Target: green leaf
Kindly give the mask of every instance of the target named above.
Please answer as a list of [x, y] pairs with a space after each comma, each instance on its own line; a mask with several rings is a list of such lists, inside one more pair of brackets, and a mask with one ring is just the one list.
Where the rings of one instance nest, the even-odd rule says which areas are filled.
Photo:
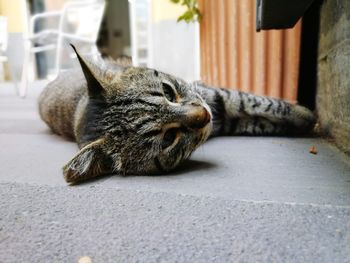
[[186, 6], [187, 10], [180, 16], [178, 17], [177, 21], [184, 21], [187, 23], [199, 21], [201, 20], [202, 16], [198, 7], [198, 0], [170, 0], [172, 3], [179, 4], [183, 6]]

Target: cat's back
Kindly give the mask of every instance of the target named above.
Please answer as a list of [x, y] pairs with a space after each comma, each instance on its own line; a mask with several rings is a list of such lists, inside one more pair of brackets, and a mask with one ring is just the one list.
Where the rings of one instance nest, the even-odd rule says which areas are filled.
[[86, 81], [82, 72], [80, 69], [74, 69], [65, 71], [59, 74], [57, 78], [51, 82], [45, 87], [40, 96], [38, 101], [39, 107], [39, 112], [41, 117], [54, 132], [67, 138], [74, 139], [74, 117], [78, 103], [82, 99], [87, 96], [87, 87]]

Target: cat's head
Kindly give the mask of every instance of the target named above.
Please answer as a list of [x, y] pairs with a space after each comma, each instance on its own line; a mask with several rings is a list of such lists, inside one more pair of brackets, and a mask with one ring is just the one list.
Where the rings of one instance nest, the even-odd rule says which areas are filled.
[[193, 86], [180, 79], [152, 69], [131, 67], [118, 72], [108, 65], [97, 65], [85, 60], [78, 55], [79, 60], [87, 82], [89, 99], [85, 110], [81, 116], [81, 122], [78, 126], [78, 143], [83, 147], [80, 151], [64, 168], [65, 179], [69, 182], [75, 182], [109, 173], [134, 174], [161, 174], [178, 166], [181, 162], [189, 157], [191, 153], [209, 137], [212, 129], [211, 111], [209, 107], [196, 91]]

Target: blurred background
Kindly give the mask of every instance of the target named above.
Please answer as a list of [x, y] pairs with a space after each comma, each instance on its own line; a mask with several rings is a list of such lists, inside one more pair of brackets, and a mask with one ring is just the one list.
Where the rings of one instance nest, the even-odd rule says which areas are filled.
[[[17, 81], [19, 85], [20, 96], [25, 96], [29, 83], [37, 79], [52, 79], [62, 70], [77, 66], [76, 60], [69, 43], [75, 44], [83, 55], [92, 55], [101, 53], [103, 57], [111, 57], [115, 59], [132, 60], [133, 65], [151, 67], [180, 77], [188, 81], [200, 80], [210, 85], [238, 89], [260, 95], [267, 95], [296, 102], [298, 95], [301, 31], [302, 26], [300, 21], [291, 29], [256, 32], [256, 0], [237, 1], [223, 0], [218, 1], [202, 0], [105, 0], [14, 0], [10, 1], [0, 0], [0, 14], [3, 19], [2, 28], [5, 35], [7, 27], [9, 45], [4, 50], [9, 62], [4, 64], [1, 73], [3, 79]], [[196, 19], [191, 20], [191, 8], [195, 6], [199, 8], [201, 16], [200, 25]], [[188, 21], [177, 21], [182, 16]]]
[[[199, 28], [198, 23], [177, 23], [177, 18], [186, 8], [166, 0], [75, 0], [16, 0], [10, 1], [0, 0], [0, 10], [2, 30], [8, 44], [3, 52], [8, 59], [7, 63], [2, 63], [1, 76], [3, 80], [17, 81], [20, 86], [38, 79], [52, 79], [57, 75], [58, 71], [73, 67], [76, 63], [69, 43], [74, 43], [83, 55], [91, 55], [100, 53], [105, 57], [111, 57], [115, 59], [132, 59], [135, 66], [149, 66], [179, 76], [189, 81], [199, 80]], [[23, 87], [22, 93], [24, 97], [25, 91]]]
[[[314, 109], [314, 95], [311, 88], [302, 88], [300, 92], [311, 91], [310, 99], [306, 102], [304, 95], [297, 97], [300, 89], [299, 74], [300, 59], [301, 45], [302, 24], [300, 20], [292, 29], [256, 32], [256, 0], [235, 1], [229, 0], [212, 1], [208, 0], [14, 0], [10, 1], [0, 0], [0, 12], [4, 38], [9, 44], [2, 50], [8, 59], [8, 63], [3, 63], [1, 73], [3, 79], [17, 81], [20, 95], [25, 96], [30, 82], [39, 79], [52, 79], [62, 70], [77, 66], [76, 60], [69, 43], [75, 44], [83, 55], [92, 55], [101, 53], [103, 57], [111, 57], [115, 59], [132, 60], [133, 66], [146, 66], [175, 75], [189, 81], [200, 80], [210, 85], [238, 89], [260, 95], [267, 95], [288, 100], [294, 103], [299, 99]], [[197, 11], [200, 15], [200, 21], [195, 17]], [[308, 56], [304, 61], [310, 61]], [[179, 17], [184, 19], [178, 22]]]
[[1, 78], [21, 82], [21, 95], [25, 96], [27, 83], [37, 79], [54, 78], [59, 70], [63, 70], [77, 65], [69, 43], [74, 43], [85, 56], [101, 53], [103, 57], [111, 57], [115, 59], [126, 58], [132, 59], [133, 65], [151, 67], [180, 77], [188, 81], [201, 80], [208, 84], [223, 87], [236, 88], [262, 95], [268, 95], [296, 102], [297, 96], [301, 26], [300, 21], [293, 29], [256, 33], [255, 20], [256, 15], [255, 0], [235, 1], [212, 1], [208, 0], [188, 1], [199, 6], [202, 16], [200, 26], [197, 21], [187, 23], [183, 21], [177, 22], [178, 17], [186, 12], [186, 5], [172, 3], [180, 1], [162, 0], [15, 0], [10, 1], [0, 0], [0, 14], [4, 21], [2, 25], [4, 34], [8, 31], [6, 53], [9, 63], [2, 63]]

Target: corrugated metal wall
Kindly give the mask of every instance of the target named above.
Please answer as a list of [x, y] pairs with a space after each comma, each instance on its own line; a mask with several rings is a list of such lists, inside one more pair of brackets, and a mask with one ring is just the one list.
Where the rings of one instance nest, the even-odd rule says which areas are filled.
[[235, 88], [245, 91], [261, 95], [267, 95], [286, 99], [292, 102], [296, 102], [298, 81], [300, 43], [301, 21], [292, 29], [286, 30], [278, 30], [265, 31], [257, 33], [255, 30], [255, 0], [198, 0], [203, 17], [200, 26], [201, 54], [201, 77], [204, 82], [208, 84], [223, 87]]

